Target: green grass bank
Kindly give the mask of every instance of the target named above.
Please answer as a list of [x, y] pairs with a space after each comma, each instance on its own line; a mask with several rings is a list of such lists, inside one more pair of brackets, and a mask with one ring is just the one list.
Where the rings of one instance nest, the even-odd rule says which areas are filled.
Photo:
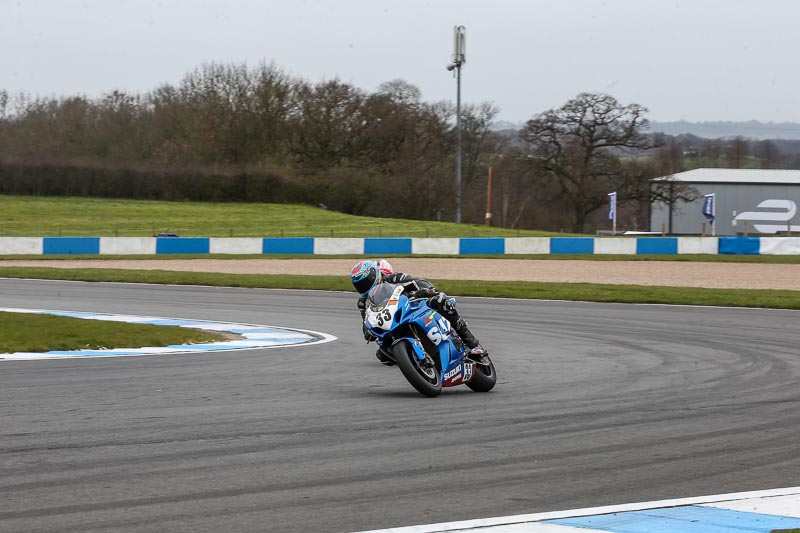
[[224, 336], [215, 333], [177, 327], [136, 324], [27, 313], [0, 312], [0, 353], [27, 352], [42, 352], [54, 350], [101, 349], [122, 348], [213, 342], [225, 340]]
[[37, 197], [0, 195], [0, 236], [152, 236], [156, 233], [170, 231], [182, 236], [231, 237], [480, 237], [550, 236], [567, 234], [525, 230], [521, 231], [477, 225], [385, 218], [360, 217], [304, 205], [248, 203], [178, 202], [74, 197]]

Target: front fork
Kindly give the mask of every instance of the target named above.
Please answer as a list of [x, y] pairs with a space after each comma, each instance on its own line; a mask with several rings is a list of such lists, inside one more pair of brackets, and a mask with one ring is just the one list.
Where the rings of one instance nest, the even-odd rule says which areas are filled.
[[394, 340], [392, 347], [398, 343], [396, 342], [405, 341], [411, 345], [413, 351], [422, 367], [437, 368], [436, 362], [431, 355], [426, 352], [420, 339], [418, 329], [413, 327], [409, 329], [412, 336]]
[[433, 363], [432, 359], [425, 351], [420, 340], [415, 333], [413, 337], [406, 337], [399, 339], [395, 340], [392, 345], [393, 346], [399, 342], [404, 341], [408, 342], [411, 346], [414, 353], [420, 362], [423, 362], [427, 360]]

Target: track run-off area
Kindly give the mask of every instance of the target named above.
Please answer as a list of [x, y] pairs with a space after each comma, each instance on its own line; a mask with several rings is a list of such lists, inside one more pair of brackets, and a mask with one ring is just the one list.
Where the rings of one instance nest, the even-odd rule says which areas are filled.
[[196, 329], [227, 334], [228, 339], [216, 342], [159, 346], [130, 347], [95, 349], [53, 350], [45, 352], [32, 352], [0, 353], [0, 361], [77, 358], [92, 357], [115, 357], [214, 351], [228, 351], [248, 349], [284, 347], [293, 345], [332, 342], [336, 337], [305, 330], [292, 330], [264, 325], [243, 324], [158, 317], [52, 310], [37, 310], [0, 307], [0, 312], [23, 313], [45, 315], [55, 315], [86, 320], [110, 321]]
[[343, 532], [469, 520], [797, 486], [800, 475], [797, 429], [800, 425], [800, 311], [464, 298], [457, 305], [495, 361], [499, 380], [494, 392], [479, 395], [462, 386], [429, 400], [416, 393], [396, 369], [381, 366], [362, 337], [353, 293], [14, 280], [0, 279], [1, 306], [271, 325], [320, 332], [338, 337], [331, 343], [281, 348], [121, 357], [0, 362], [0, 531], [218, 531]]

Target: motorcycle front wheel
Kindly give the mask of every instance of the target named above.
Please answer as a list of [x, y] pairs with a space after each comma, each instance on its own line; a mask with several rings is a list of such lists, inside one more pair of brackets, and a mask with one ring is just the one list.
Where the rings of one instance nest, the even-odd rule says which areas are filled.
[[423, 395], [427, 397], [436, 397], [441, 393], [442, 387], [442, 382], [440, 373], [435, 365], [425, 365], [424, 362], [419, 360], [411, 346], [407, 341], [401, 341], [395, 345], [392, 349], [393, 354], [397, 364], [404, 376], [415, 389]]

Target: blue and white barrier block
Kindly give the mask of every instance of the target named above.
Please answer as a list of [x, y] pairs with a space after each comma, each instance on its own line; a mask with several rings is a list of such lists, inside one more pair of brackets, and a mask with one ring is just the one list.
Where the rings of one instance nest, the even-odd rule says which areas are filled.
[[501, 238], [486, 237], [464, 238], [313, 238], [309, 237], [257, 238], [160, 237], [154, 238], [124, 237], [54, 237], [34, 238], [0, 237], [0, 255], [160, 255], [185, 254], [308, 255], [463, 255], [582, 254], [659, 255], [692, 254], [741, 254], [800, 255], [800, 237], [537, 237]]
[[593, 254], [595, 240], [594, 238], [570, 237], [555, 237], [550, 239], [550, 254]]
[[751, 255], [760, 255], [760, 237], [720, 237], [719, 242], [718, 254]]
[[759, 239], [759, 254], [764, 255], [800, 255], [800, 237], [763, 237]]
[[310, 255], [315, 253], [314, 242], [315, 238], [264, 238], [262, 246], [262, 254], [285, 254]]
[[41, 255], [44, 253], [43, 248], [43, 239], [36, 237], [0, 237], [0, 254], [7, 255]]

